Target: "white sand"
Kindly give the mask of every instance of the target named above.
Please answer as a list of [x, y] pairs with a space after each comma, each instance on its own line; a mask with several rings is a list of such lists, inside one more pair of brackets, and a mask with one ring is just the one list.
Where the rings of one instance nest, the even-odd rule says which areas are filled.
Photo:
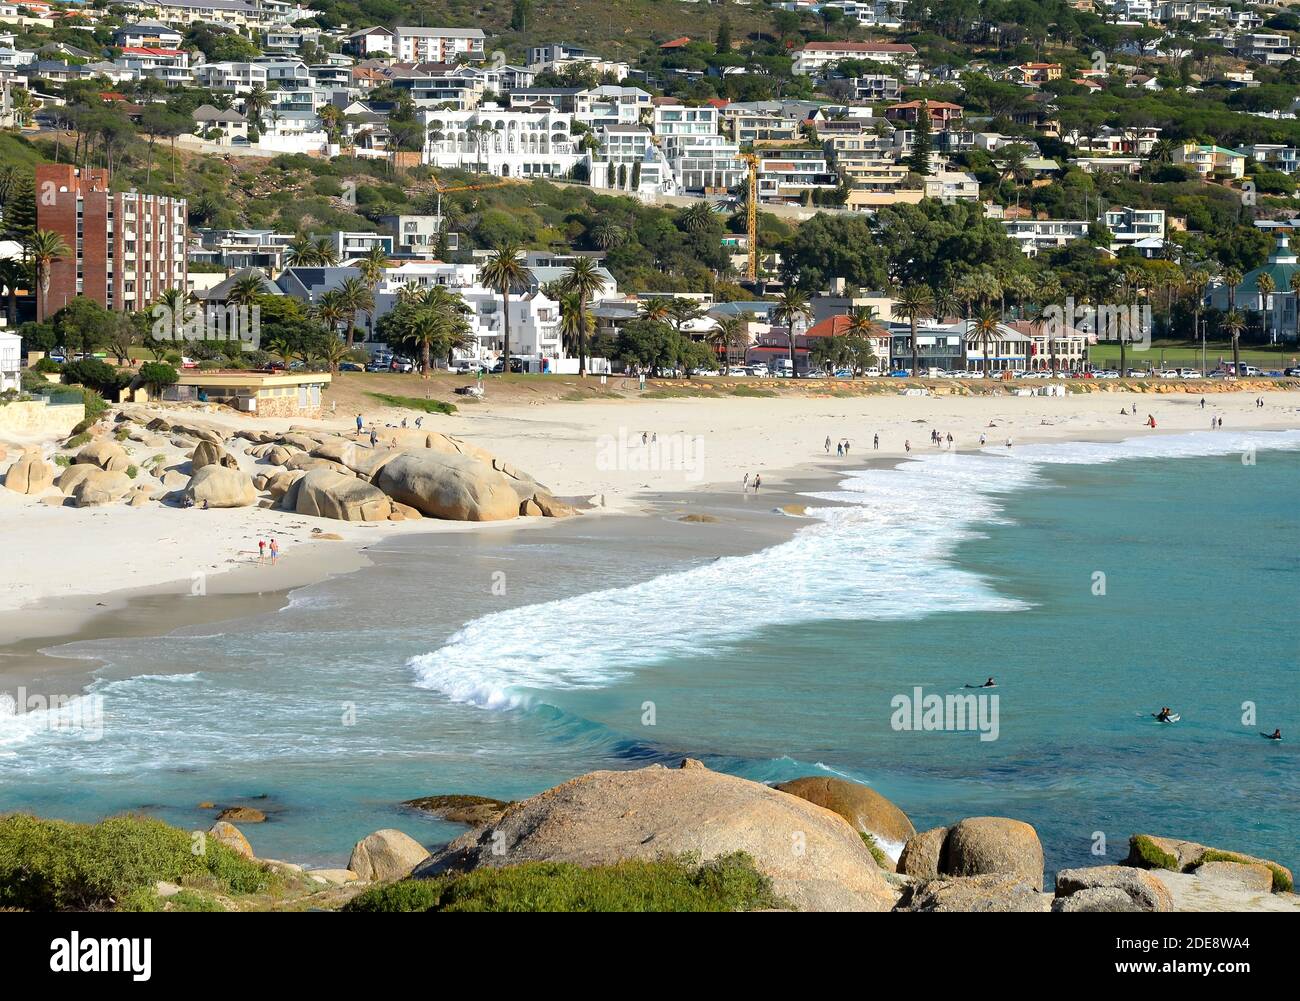
[[[1256, 393], [1208, 394], [1202, 411], [1198, 396], [1102, 393], [1063, 397], [923, 397], [879, 396], [815, 399], [747, 398], [593, 401], [507, 407], [487, 403], [467, 413], [425, 419], [424, 427], [459, 435], [528, 471], [561, 496], [601, 497], [606, 510], [635, 512], [657, 494], [705, 488], [739, 490], [743, 475], [759, 473], [774, 486], [793, 474], [903, 455], [906, 439], [917, 453], [931, 452], [930, 429], [953, 433], [957, 449], [974, 449], [984, 431], [990, 446], [1057, 439], [1091, 439], [1209, 429], [1212, 414], [1225, 417], [1224, 434], [1248, 428], [1300, 428], [1300, 393], [1265, 393], [1263, 409], [1255, 405]], [[150, 504], [144, 507], [56, 508], [0, 488], [0, 614], [25, 607], [37, 612], [48, 599], [87, 596], [85, 612], [99, 611], [94, 597], [122, 589], [167, 585], [182, 594], [195, 586], [214, 587], [210, 577], [240, 566], [239, 589], [271, 592], [359, 566], [356, 550], [389, 534], [520, 527], [519, 522], [483, 526], [432, 521], [359, 525], [263, 509], [194, 510]], [[232, 414], [196, 416], [195, 422], [238, 428], [286, 429], [292, 421], [251, 419]], [[23, 613], [0, 619], [0, 643], [41, 633], [35, 619], [24, 624]], [[276, 568], [256, 566], [257, 540], [276, 537], [285, 555]], [[125, 443], [140, 461], [163, 450], [171, 461], [182, 461], [181, 451]], [[381, 424], [401, 420], [399, 411], [376, 409], [365, 417]], [[849, 459], [836, 459], [833, 443], [845, 437], [853, 444]], [[311, 542], [312, 528], [343, 535], [344, 541]], [[339, 419], [320, 426], [351, 431], [351, 422]], [[1120, 416], [1120, 408], [1136, 401], [1139, 415]], [[659, 437], [655, 445], [640, 445], [643, 430]], [[1156, 431], [1144, 426], [1148, 412], [1156, 417]], [[822, 446], [827, 435], [833, 439], [829, 458]], [[880, 451], [871, 449], [875, 433], [880, 434]]]

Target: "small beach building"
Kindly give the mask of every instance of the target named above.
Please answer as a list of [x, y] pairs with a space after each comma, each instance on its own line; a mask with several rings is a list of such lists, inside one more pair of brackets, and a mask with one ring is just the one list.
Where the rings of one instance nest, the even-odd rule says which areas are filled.
[[[241, 412], [266, 417], [296, 418], [318, 416], [322, 408], [322, 393], [331, 381], [331, 374], [322, 372], [219, 370], [203, 371], [192, 370], [181, 372], [177, 383], [163, 391], [162, 400], [170, 402], [210, 402], [228, 405]], [[135, 397], [139, 400], [141, 391], [137, 389]]]

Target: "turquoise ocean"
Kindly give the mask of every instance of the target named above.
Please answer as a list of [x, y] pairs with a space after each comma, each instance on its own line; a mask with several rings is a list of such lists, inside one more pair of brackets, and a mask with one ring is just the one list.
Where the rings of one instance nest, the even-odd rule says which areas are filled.
[[[192, 829], [211, 821], [199, 801], [261, 803], [270, 820], [247, 831], [259, 855], [338, 866], [361, 835], [395, 826], [434, 846], [463, 829], [400, 809], [400, 800], [443, 791], [520, 798], [584, 771], [700, 757], [712, 767], [764, 782], [821, 773], [868, 783], [902, 807], [920, 830], [975, 815], [1014, 816], [1035, 825], [1052, 869], [1121, 858], [1134, 831], [1184, 837], [1300, 864], [1300, 432], [1215, 432], [926, 456], [893, 469], [846, 471], [836, 490], [807, 497], [813, 518], [788, 541], [751, 554], [716, 556], [571, 525], [509, 536], [414, 536], [373, 548], [376, 566], [300, 590], [276, 613], [155, 638], [91, 641], [60, 648], [59, 653], [102, 661], [87, 697], [102, 707], [102, 734], [59, 728], [59, 712], [22, 712], [0, 695], [0, 808], [82, 820], [139, 809]], [[913, 694], [962, 695], [993, 675], [997, 732], [899, 729], [894, 705]], [[1149, 715], [1166, 704], [1182, 715], [1179, 724], [1159, 725]], [[1261, 738], [1280, 726], [1283, 742]]]

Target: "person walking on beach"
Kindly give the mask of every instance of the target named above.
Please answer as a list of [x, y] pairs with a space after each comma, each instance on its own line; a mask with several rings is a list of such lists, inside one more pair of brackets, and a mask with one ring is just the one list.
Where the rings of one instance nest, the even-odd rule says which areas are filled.
[[356, 432], [359, 436], [362, 432], [363, 428], [363, 417], [359, 412], [356, 417]]
[[1202, 396], [1200, 399], [1200, 408], [1203, 410], [1206, 404], [1205, 398]]
[[829, 435], [828, 435], [825, 440], [824, 446], [826, 454], [830, 453], [831, 439]]
[[850, 450], [850, 441], [847, 439], [845, 439], [843, 444], [844, 450], [844, 454], [847, 458]]
[[266, 544], [264, 540], [258, 540], [258, 560], [259, 564], [265, 563], [266, 548]]
[[910, 440], [905, 440], [905, 452], [910, 455]]
[[1013, 444], [1011, 436], [1006, 439], [1006, 446], [1009, 450]]
[[748, 492], [750, 474], [746, 472], [743, 479], [742, 488], [742, 492]]
[[954, 441], [953, 435], [950, 431], [947, 435], [947, 443], [950, 449], [953, 445]]
[[761, 474], [756, 474], [754, 480], [754, 490], [757, 495], [758, 492], [761, 485]]
[[879, 434], [875, 433], [873, 440], [873, 450], [879, 450]]
[[374, 448], [377, 446], [378, 437], [376, 429], [372, 426], [369, 437], [369, 442], [371, 447]]
[[279, 548], [278, 544], [274, 538], [271, 538], [269, 546], [271, 564], [274, 565], [277, 563], [279, 555]]
[[837, 442], [836, 447], [836, 453], [838, 457], [843, 457], [843, 446], [842, 442]]

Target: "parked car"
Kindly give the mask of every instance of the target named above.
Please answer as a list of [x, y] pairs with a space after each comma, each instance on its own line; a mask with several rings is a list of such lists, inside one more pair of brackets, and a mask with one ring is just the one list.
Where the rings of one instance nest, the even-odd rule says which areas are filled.
[[759, 377], [768, 377], [770, 373], [768, 367], [765, 363], [758, 363], [748, 366], [747, 372], [750, 376]]
[[339, 367], [340, 371], [353, 372], [361, 372], [365, 370], [365, 367], [358, 363], [345, 361], [340, 363]]
[[728, 369], [727, 375], [730, 377], [743, 377], [751, 374], [743, 367], [733, 366]]
[[1285, 377], [1300, 378], [1300, 367], [1293, 367], [1285, 370]]

